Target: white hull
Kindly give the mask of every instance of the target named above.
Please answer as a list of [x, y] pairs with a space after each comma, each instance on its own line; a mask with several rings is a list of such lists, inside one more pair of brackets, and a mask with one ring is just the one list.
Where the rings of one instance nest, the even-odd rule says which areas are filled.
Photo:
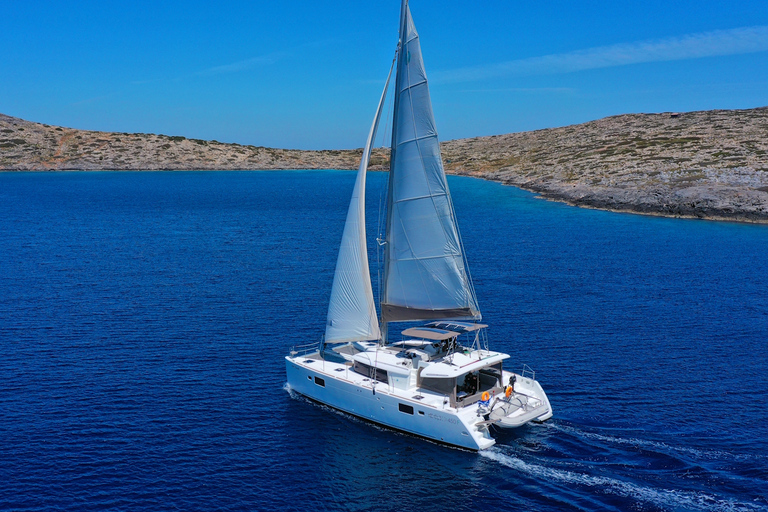
[[[401, 390], [381, 382], [376, 382], [356, 373], [343, 363], [336, 363], [309, 356], [286, 356], [286, 365], [288, 383], [293, 391], [320, 403], [380, 425], [449, 445], [475, 451], [486, 449], [496, 444], [487, 427], [495, 421], [487, 421], [477, 406], [451, 407], [446, 398], [415, 389]], [[551, 416], [551, 409], [545, 395], [540, 391], [546, 402], [546, 407], [538, 409], [535, 417], [528, 417], [524, 423], [535, 419], [541, 421]], [[526, 379], [515, 387], [531, 391], [542, 390], [536, 381]]]
[[[384, 426], [451, 445], [471, 450], [480, 450], [488, 448], [496, 443], [488, 433], [487, 427], [478, 430], [474, 424], [484, 419], [469, 411], [459, 414], [455, 409], [434, 407], [392, 392], [386, 384], [379, 383], [372, 387], [370, 380], [367, 387], [339, 377], [334, 372], [343, 376], [346, 372], [335, 372], [336, 368], [344, 366], [324, 361], [314, 361], [318, 368], [311, 368], [300, 362], [306, 359], [302, 357], [291, 358], [289, 355], [286, 359], [288, 382], [292, 390], [311, 399], [347, 413]], [[413, 414], [400, 411], [400, 404], [413, 407]], [[315, 376], [323, 379], [324, 387], [315, 383]], [[325, 371], [319, 366], [324, 363]]]

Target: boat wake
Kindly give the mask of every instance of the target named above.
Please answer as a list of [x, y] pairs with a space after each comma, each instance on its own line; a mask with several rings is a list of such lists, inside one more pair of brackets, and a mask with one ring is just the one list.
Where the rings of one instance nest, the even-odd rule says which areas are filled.
[[[530, 485], [532, 479], [537, 487], [549, 489], [549, 496], [560, 496], [580, 508], [591, 509], [596, 506], [608, 509], [669, 510], [689, 510], [719, 512], [768, 512], [768, 498], [746, 482], [734, 467], [747, 471], [749, 466], [763, 467], [766, 454], [739, 454], [727, 451], [675, 445], [661, 440], [643, 438], [637, 433], [625, 437], [607, 429], [603, 431], [560, 421], [550, 421], [532, 430], [513, 434], [505, 431], [496, 446], [480, 452], [478, 456], [515, 471], [508, 475], [509, 483], [519, 478], [522, 485]], [[306, 398], [296, 392], [286, 383], [283, 387], [293, 399], [308, 402], [354, 423], [365, 424], [383, 431], [391, 430]]]
[[[582, 486], [594, 500], [596, 494], [616, 495], [670, 510], [704, 510], [716, 512], [733, 511], [761, 511], [768, 510], [762, 505], [737, 501], [733, 499], [724, 498], [708, 492], [658, 488], [643, 485], [610, 477], [592, 475], [574, 470], [550, 467], [524, 461], [509, 452], [509, 447], [497, 446], [479, 453], [480, 455], [536, 479], [547, 479], [551, 485], [564, 484], [571, 486]], [[575, 491], [574, 487], [569, 487], [569, 492]]]
[[552, 428], [565, 434], [603, 443], [630, 447], [642, 450], [656, 451], [666, 454], [678, 454], [683, 457], [693, 457], [706, 460], [731, 459], [738, 460], [753, 459], [757, 460], [768, 459], [768, 455], [757, 453], [735, 455], [731, 452], [719, 450], [712, 450], [679, 446], [657, 441], [635, 437], [624, 438], [613, 435], [591, 432], [565, 424], [553, 423]]
[[293, 390], [293, 389], [290, 384], [291, 383], [285, 382], [283, 386], [283, 390], [287, 392], [292, 399], [301, 399], [303, 398], [300, 394]]

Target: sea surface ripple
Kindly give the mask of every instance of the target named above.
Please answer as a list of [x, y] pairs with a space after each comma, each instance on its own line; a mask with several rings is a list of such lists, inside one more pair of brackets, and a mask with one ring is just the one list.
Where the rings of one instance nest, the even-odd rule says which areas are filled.
[[[468, 178], [449, 177], [469, 264], [493, 348], [510, 353], [513, 370], [530, 364], [551, 399], [555, 417], [546, 423], [495, 433], [498, 445], [480, 454], [452, 449], [377, 427], [302, 399], [286, 386], [284, 357], [291, 346], [318, 340], [322, 336], [331, 279], [355, 173], [342, 171], [280, 172], [108, 172], [0, 173], [0, 509], [26, 511], [73, 510], [164, 510], [534, 511], [768, 511], [768, 227], [646, 217], [579, 209], [541, 200], [521, 190]], [[386, 174], [369, 175], [369, 237], [374, 238]], [[371, 242], [372, 276], [377, 289], [377, 255]]]

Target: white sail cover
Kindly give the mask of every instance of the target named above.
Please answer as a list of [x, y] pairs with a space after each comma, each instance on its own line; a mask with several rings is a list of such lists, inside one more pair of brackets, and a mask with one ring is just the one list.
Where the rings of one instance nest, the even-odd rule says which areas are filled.
[[481, 318], [475, 296], [466, 271], [452, 204], [444, 172], [418, 35], [406, 4], [401, 29], [401, 47], [398, 59], [392, 148], [393, 154], [389, 181], [385, 280], [382, 299], [382, 322], [447, 318]]
[[365, 220], [365, 194], [366, 174], [372, 148], [392, 71], [390, 70], [362, 156], [347, 215], [335, 271], [328, 310], [325, 338], [325, 343], [337, 343], [380, 339], [380, 331], [371, 284], [367, 251]]

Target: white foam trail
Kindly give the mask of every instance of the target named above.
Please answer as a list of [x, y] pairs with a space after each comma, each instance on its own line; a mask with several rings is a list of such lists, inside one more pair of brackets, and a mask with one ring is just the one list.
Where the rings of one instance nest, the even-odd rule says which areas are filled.
[[296, 392], [294, 391], [288, 382], [286, 382], [283, 386], [283, 390], [285, 390], [289, 394], [291, 398], [296, 399], [297, 399], [301, 396]]
[[657, 449], [669, 452], [685, 453], [701, 458], [765, 458], [765, 455], [753, 454], [735, 455], [729, 452], [714, 450], [705, 450], [671, 445], [661, 442], [635, 438], [624, 438], [602, 434], [588, 432], [572, 427], [561, 425], [553, 425], [554, 429], [580, 437], [597, 440], [609, 443], [633, 446], [638, 447], [645, 447]]
[[510, 455], [503, 453], [497, 446], [481, 452], [480, 455], [495, 461], [505, 466], [532, 476], [562, 483], [582, 485], [588, 487], [602, 487], [616, 495], [632, 498], [662, 507], [669, 507], [674, 510], [682, 508], [717, 512], [734, 511], [746, 511], [765, 510], [758, 506], [748, 503], [740, 503], [733, 500], [722, 499], [707, 493], [665, 489], [654, 489], [611, 478], [595, 476], [528, 463]]

